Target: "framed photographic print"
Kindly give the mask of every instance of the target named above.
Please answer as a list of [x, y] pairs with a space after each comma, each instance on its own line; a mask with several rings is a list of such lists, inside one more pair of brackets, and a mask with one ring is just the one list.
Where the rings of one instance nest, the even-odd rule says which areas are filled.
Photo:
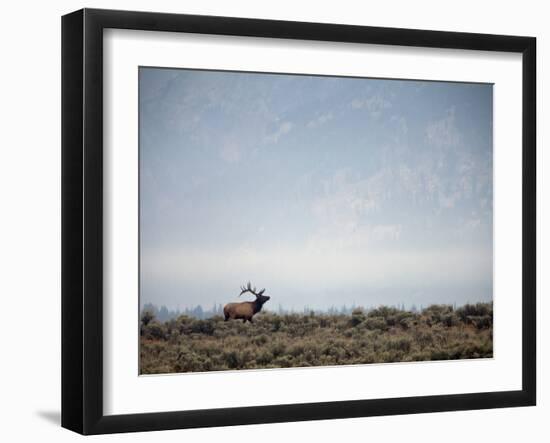
[[535, 405], [536, 399], [536, 253], [535, 38], [221, 17], [84, 9], [62, 17], [62, 426], [84, 434], [93, 434]]

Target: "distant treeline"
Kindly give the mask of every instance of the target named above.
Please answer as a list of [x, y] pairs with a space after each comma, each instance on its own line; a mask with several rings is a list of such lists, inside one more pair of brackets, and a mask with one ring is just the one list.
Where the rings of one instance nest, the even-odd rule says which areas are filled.
[[[198, 319], [206, 319], [223, 315], [223, 305], [216, 303], [212, 306], [208, 308], [201, 305], [192, 306], [181, 309], [172, 310], [163, 305], [160, 308], [151, 303], [146, 303], [141, 310], [141, 315], [145, 312], [152, 314], [158, 321], [163, 322], [177, 318], [183, 315]], [[309, 314], [313, 313], [319, 315], [351, 315], [355, 310], [359, 309], [367, 313], [376, 309], [377, 306], [362, 307], [362, 306], [351, 305], [333, 306], [327, 309], [316, 309], [306, 306], [300, 309], [288, 309], [280, 305], [275, 308], [264, 307], [264, 312], [271, 312], [279, 315], [298, 314]], [[404, 303], [386, 306], [394, 309], [403, 311], [407, 310], [413, 313], [419, 313], [425, 308], [420, 304], [418, 308], [414, 303], [406, 310]], [[457, 309], [456, 303], [452, 305], [453, 309]]]
[[220, 304], [215, 304], [209, 308], [204, 308], [200, 305], [191, 307], [187, 307], [182, 310], [178, 309], [174, 310], [170, 310], [164, 305], [159, 308], [155, 305], [147, 302], [141, 309], [141, 314], [146, 312], [154, 315], [154, 316], [158, 321], [163, 322], [177, 318], [183, 315], [194, 318], [201, 319], [205, 319], [217, 316], [223, 315], [223, 306]]

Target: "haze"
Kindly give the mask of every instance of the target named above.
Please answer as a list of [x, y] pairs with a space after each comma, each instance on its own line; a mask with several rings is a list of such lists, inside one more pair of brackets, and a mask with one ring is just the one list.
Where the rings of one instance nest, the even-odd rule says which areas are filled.
[[181, 309], [199, 304], [206, 306], [238, 300], [239, 286], [250, 280], [272, 297], [266, 308], [326, 309], [332, 306], [393, 304], [418, 305], [488, 301], [492, 299], [493, 198], [492, 175], [492, 85], [186, 70], [140, 68], [140, 303]]

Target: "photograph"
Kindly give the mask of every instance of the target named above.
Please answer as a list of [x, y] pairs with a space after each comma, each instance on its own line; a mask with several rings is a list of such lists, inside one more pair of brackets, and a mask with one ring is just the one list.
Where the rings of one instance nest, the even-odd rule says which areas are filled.
[[238, 370], [273, 369], [493, 358], [493, 84], [480, 83], [211, 70], [139, 66], [139, 375]]

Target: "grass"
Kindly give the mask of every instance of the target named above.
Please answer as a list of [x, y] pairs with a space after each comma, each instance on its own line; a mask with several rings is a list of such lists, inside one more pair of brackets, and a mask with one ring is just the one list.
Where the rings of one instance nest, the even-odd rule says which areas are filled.
[[276, 368], [438, 360], [485, 358], [492, 357], [493, 344], [492, 339], [493, 311], [491, 303], [479, 303], [454, 309], [447, 305], [433, 305], [418, 313], [387, 307], [381, 307], [367, 312], [357, 308], [351, 315], [301, 314], [278, 315], [270, 312], [262, 312], [255, 316], [253, 324], [236, 321], [224, 322], [222, 316], [201, 320], [185, 316], [160, 323], [148, 312], [142, 313], [140, 337], [140, 374], [150, 374], [268, 368]]

